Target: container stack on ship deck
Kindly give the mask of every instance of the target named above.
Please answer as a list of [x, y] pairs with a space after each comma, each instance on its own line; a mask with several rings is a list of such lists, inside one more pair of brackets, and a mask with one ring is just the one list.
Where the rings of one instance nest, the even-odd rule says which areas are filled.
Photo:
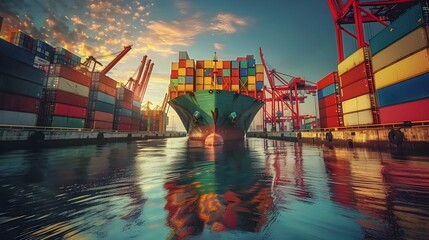
[[113, 126], [114, 115], [116, 98], [116, 88], [117, 82], [111, 78], [98, 72], [94, 72], [92, 75], [91, 85], [89, 99], [86, 127], [92, 129], [97, 129], [112, 130]]
[[319, 109], [320, 117], [320, 128], [331, 128], [343, 126], [343, 120], [341, 99], [340, 92], [340, 86], [338, 72], [332, 72], [317, 82], [318, 96]]
[[123, 131], [130, 131], [131, 129], [131, 119], [133, 107], [133, 92], [123, 86], [117, 88], [117, 90], [115, 107], [113, 127], [114, 130]]
[[141, 129], [142, 114], [141, 105], [141, 101], [137, 95], [135, 94], [133, 94], [133, 99], [131, 117], [131, 130], [134, 131], [140, 131]]
[[29, 50], [19, 47], [0, 39], [0, 124], [36, 126], [37, 122], [41, 95], [44, 82], [43, 71], [33, 67], [34, 57]]
[[378, 95], [380, 110], [380, 123], [395, 123], [407, 121], [420, 121], [429, 120], [429, 111], [427, 110], [429, 103], [429, 48], [427, 16], [423, 12], [422, 7], [420, 3], [409, 9], [400, 17], [389, 26], [384, 29], [370, 40], [370, 44], [373, 57], [373, 64], [375, 85]]

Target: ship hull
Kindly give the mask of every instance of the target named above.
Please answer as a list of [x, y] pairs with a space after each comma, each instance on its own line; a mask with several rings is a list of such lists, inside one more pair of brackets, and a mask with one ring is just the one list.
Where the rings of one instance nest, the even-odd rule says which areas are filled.
[[189, 134], [189, 138], [193, 140], [198, 140], [205, 141], [208, 136], [212, 134], [220, 135], [224, 141], [230, 141], [243, 139], [254, 117], [263, 105], [262, 101], [249, 96], [230, 91], [218, 90], [204, 90], [186, 94], [173, 99], [169, 103], [172, 108], [176, 111]]

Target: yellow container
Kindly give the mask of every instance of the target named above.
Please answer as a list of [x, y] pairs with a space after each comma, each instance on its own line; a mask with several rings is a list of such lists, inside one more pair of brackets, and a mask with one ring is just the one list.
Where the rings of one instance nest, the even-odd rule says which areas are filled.
[[240, 88], [239, 84], [232, 84], [231, 86], [231, 90], [234, 91], [239, 91], [240, 89]]
[[256, 73], [264, 73], [264, 68], [262, 64], [256, 64]]
[[365, 58], [365, 52], [368, 52], [368, 48], [367, 47], [363, 47], [352, 54], [340, 63], [338, 65], [338, 74], [341, 75], [345, 73], [361, 63], [364, 62]]
[[193, 92], [194, 90], [194, 88], [193, 84], [185, 84], [185, 90], [188, 91]]
[[187, 60], [186, 61], [186, 68], [194, 68], [195, 67], [195, 63], [193, 59], [189, 59]]
[[204, 84], [204, 90], [212, 90], [216, 87], [210, 84]]
[[247, 89], [250, 91], [255, 91], [256, 89], [256, 84], [250, 84], [250, 82], [247, 86]]
[[376, 89], [380, 89], [394, 84], [414, 77], [428, 72], [429, 70], [428, 48], [427, 48], [412, 55], [381, 70], [374, 74], [374, 80]]
[[215, 89], [218, 90], [222, 90], [223, 89], [223, 85], [221, 84], [219, 84], [215, 86]]
[[186, 76], [186, 68], [179, 68], [178, 71], [178, 75], [181, 76]]
[[365, 110], [356, 112], [350, 113], [348, 113], [343, 115], [344, 125], [347, 126], [359, 125], [372, 124], [373, 122], [372, 111], [370, 110]]
[[180, 91], [185, 91], [185, 84], [180, 84], [177, 86], [177, 90]]
[[218, 69], [222, 69], [223, 67], [223, 61], [218, 61], [216, 64], [216, 68]]
[[248, 82], [246, 83], [251, 84], [255, 85], [256, 83], [256, 76], [248, 76]]
[[213, 61], [211, 60], [204, 60], [204, 68], [213, 68]]
[[204, 77], [204, 84], [207, 85], [211, 85], [212, 83], [212, 78], [210, 77]]
[[204, 77], [201, 77], [197, 76], [196, 79], [196, 84], [198, 84], [203, 85], [204, 83]]
[[195, 86], [195, 90], [197, 91], [204, 90], [204, 85], [200, 84], [196, 84]]
[[371, 109], [371, 105], [370, 96], [369, 94], [365, 94], [352, 99], [347, 100], [342, 102], [342, 109], [344, 114], [353, 112], [360, 111], [364, 110]]
[[178, 70], [179, 69], [179, 65], [178, 62], [172, 62], [171, 67], [172, 70]]
[[256, 81], [264, 81], [264, 73], [256, 73]]
[[204, 75], [204, 69], [196, 69], [196, 76], [199, 77], [203, 77]]

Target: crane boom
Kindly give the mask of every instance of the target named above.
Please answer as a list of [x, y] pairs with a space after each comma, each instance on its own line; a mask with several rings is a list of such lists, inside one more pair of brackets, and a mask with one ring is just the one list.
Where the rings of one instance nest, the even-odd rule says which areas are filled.
[[123, 50], [101, 71], [101, 74], [105, 75], [121, 60], [131, 49], [131, 45], [127, 46], [125, 46]]
[[154, 64], [155, 63], [151, 63], [148, 74], [147, 74], [146, 78], [145, 78], [143, 83], [142, 83], [143, 85], [141, 89], [141, 92], [139, 92], [139, 97], [142, 98], [143, 98], [147, 88], [148, 84], [151, 74]]
[[132, 91], [135, 92], [138, 88], [139, 85], [141, 85], [141, 80], [143, 71], [147, 57], [147, 55], [144, 55], [143, 59], [142, 57], [141, 65], [139, 69], [139, 71], [134, 85]]

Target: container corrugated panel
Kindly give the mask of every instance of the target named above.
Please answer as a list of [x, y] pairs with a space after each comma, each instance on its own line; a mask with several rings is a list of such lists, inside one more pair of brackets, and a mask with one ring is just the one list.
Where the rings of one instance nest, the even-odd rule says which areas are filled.
[[60, 67], [60, 74], [59, 76], [85, 86], [89, 87], [91, 83], [91, 77], [85, 75], [78, 71], [66, 66], [55, 64], [57, 65], [51, 65], [50, 67], [52, 66], [56, 67]]
[[230, 69], [231, 67], [231, 61], [223, 61], [223, 68], [226, 69]]
[[133, 100], [133, 106], [140, 108], [141, 106], [141, 102], [139, 101]]
[[196, 69], [196, 76], [199, 77], [203, 77], [204, 75], [204, 69]]
[[417, 4], [409, 9], [397, 19], [384, 29], [381, 31], [370, 40], [371, 51], [374, 56], [376, 54], [385, 48], [398, 40], [420, 26], [424, 23], [424, 18], [420, 4]]
[[414, 77], [425, 73], [429, 72], [429, 58], [428, 53], [429, 49], [424, 49], [389, 66], [381, 70], [374, 74], [375, 89], [380, 89], [391, 85]]
[[90, 108], [93, 109], [95, 111], [100, 111], [104, 112], [111, 113], [113, 114], [115, 110], [115, 105], [106, 103], [104, 102], [96, 101], [91, 103], [92, 107]]
[[35, 126], [37, 122], [38, 116], [38, 114], [33, 113], [29, 113], [14, 111], [0, 110], [0, 124], [11, 125]]
[[186, 80], [185, 76], [179, 76], [178, 79], [178, 84], [185, 84]]
[[379, 108], [380, 116], [380, 123], [395, 123], [407, 121], [425, 121], [429, 120], [429, 111], [422, 109], [428, 109], [429, 103], [429, 98], [425, 99], [415, 101], [399, 104], [386, 107]]
[[240, 63], [239, 62], [234, 60], [235, 61], [231, 61], [231, 68], [234, 69], [238, 69], [240, 67]]
[[359, 96], [355, 98], [350, 99], [345, 101], [342, 101], [342, 109], [344, 114], [348, 113], [353, 112], [364, 110], [371, 109], [371, 105], [370, 96], [369, 94], [364, 94], [366, 95]]
[[0, 73], [0, 91], [3, 92], [13, 93], [14, 94], [26, 96], [34, 98], [41, 98], [42, 92], [42, 85], [27, 81], [14, 77]]
[[131, 114], [131, 118], [134, 119], [140, 119], [141, 117], [141, 113], [140, 112], [136, 113], [138, 112], [132, 112]]
[[0, 55], [7, 56], [5, 57], [12, 58], [9, 60], [15, 60], [21, 63], [25, 64], [29, 66], [32, 66], [34, 62], [34, 55], [30, 53], [30, 52], [6, 41], [2, 39], [0, 39]]
[[193, 59], [187, 59], [186, 62], [186, 68], [192, 68], [192, 70], [195, 66], [195, 63]]
[[50, 126], [54, 127], [58, 127], [77, 128], [84, 128], [85, 120], [85, 119], [76, 118], [68, 117], [57, 116], [53, 116], [52, 118], [52, 122], [50, 125]]
[[111, 78], [110, 77], [99, 73], [98, 80], [101, 83], [106, 84], [106, 85], [116, 89], [117, 81]]
[[336, 72], [331, 72], [317, 82], [317, 89], [319, 90], [324, 88], [338, 81], [338, 73]]
[[341, 75], [365, 61], [365, 51], [367, 51], [369, 50], [365, 47], [359, 49], [353, 53], [348, 57], [340, 63], [338, 65], [338, 74]]
[[249, 67], [247, 71], [248, 72], [248, 76], [256, 76], [256, 69], [253, 67]]
[[111, 96], [99, 91], [94, 91], [91, 93], [91, 97], [92, 97], [98, 101], [106, 102], [107, 103], [111, 104], [115, 104], [116, 99], [114, 98], [116, 97]]
[[114, 117], [115, 116], [111, 113], [104, 112], [100, 111], [95, 111], [90, 113], [91, 119], [97, 121], [111, 122], [112, 124]]
[[41, 70], [37, 69], [32, 66], [25, 64], [10, 58], [3, 55], [0, 55], [0, 73], [2, 73], [31, 82], [35, 83], [36, 84], [43, 85], [44, 83], [44, 78], [43, 80], [45, 73]]
[[117, 109], [115, 112], [115, 114], [119, 115], [120, 116], [131, 117], [131, 115], [132, 111], [128, 109], [120, 108], [121, 109]]
[[179, 68], [179, 63], [177, 62], [172, 62], [171, 65], [171, 69], [174, 70], [178, 70]]
[[229, 69], [223, 69], [223, 73], [222, 71], [224, 77], [225, 75], [226, 77], [231, 76], [231, 70]]
[[325, 97], [319, 100], [319, 108], [324, 108], [329, 106], [336, 105], [337, 103], [337, 96], [334, 94], [333, 93], [332, 95]]
[[341, 87], [345, 87], [361, 79], [369, 77], [367, 76], [366, 67], [366, 63], [364, 62], [360, 64], [346, 72], [342, 75], [340, 77], [340, 83]]
[[0, 109], [5, 110], [9, 110], [22, 112], [37, 113], [39, 112], [40, 100], [39, 98], [34, 98], [6, 93], [0, 92]]
[[335, 84], [331, 84], [326, 87], [322, 89], [318, 90], [318, 99], [321, 99], [335, 93]]
[[175, 79], [173, 78], [178, 78], [179, 74], [178, 75], [178, 70], [172, 70], [170, 76], [170, 78]]
[[61, 103], [69, 105], [77, 106], [86, 108], [88, 104], [88, 98], [63, 91], [59, 90], [49, 90], [45, 89], [43, 94], [43, 98], [42, 98], [44, 102], [50, 102]]
[[126, 102], [121, 100], [117, 100], [115, 104], [116, 107], [118, 108], [122, 108], [127, 109], [131, 111], [132, 109], [132, 102]]
[[261, 64], [257, 64], [255, 65], [256, 67], [256, 72], [259, 73], [264, 73], [264, 66]]
[[258, 82], [260, 81], [256, 82], [256, 90], [258, 91], [262, 90], [264, 86], [264, 82]]
[[61, 77], [48, 77], [47, 85], [46, 88], [51, 89], [57, 89], [65, 91], [74, 94], [86, 97], [88, 97], [89, 93], [89, 87], [84, 86], [80, 84], [74, 82]]
[[204, 61], [201, 60], [197, 60], [196, 63], [196, 68], [199, 69], [203, 69], [204, 67]]
[[325, 118], [338, 116], [337, 107], [336, 105], [331, 105], [333, 106], [326, 107], [322, 109], [319, 110], [320, 116], [320, 118]]
[[370, 110], [365, 110], [363, 111], [348, 113], [343, 115], [344, 125], [345, 126], [363, 125], [368, 124], [373, 124], [373, 120], [372, 111]]
[[114, 122], [116, 123], [131, 124], [131, 117], [125, 116], [116, 116]]
[[185, 84], [192, 84], [193, 82], [193, 77], [191, 76], [186, 76], [185, 79]]
[[240, 69], [247, 69], [248, 65], [246, 60], [242, 60], [238, 63], [240, 64]]
[[239, 69], [232, 69], [231, 72], [231, 76], [234, 77], [239, 77]]
[[113, 125], [113, 123], [112, 122], [96, 121], [91, 121], [88, 123], [88, 127], [92, 129], [100, 129], [111, 130]]
[[141, 109], [141, 107], [135, 106], [133, 104], [132, 111], [134, 113], [140, 113]]
[[326, 118], [321, 118], [320, 121], [321, 128], [326, 128], [339, 127], [339, 120], [338, 116], [334, 117]]
[[212, 73], [212, 69], [208, 68], [205, 68], [204, 71], [204, 76], [206, 77], [210, 77]]
[[404, 58], [420, 50], [429, 46], [428, 33], [427, 27], [420, 27], [391, 45], [381, 51], [372, 57], [372, 61], [373, 71], [376, 72], [387, 66]]
[[114, 88], [105, 84], [96, 82], [93, 82], [91, 86], [91, 89], [94, 90], [99, 91], [111, 96], [116, 97], [116, 87]]
[[56, 104], [54, 104], [53, 113], [53, 115], [64, 116], [79, 118], [85, 118], [86, 116], [86, 108], [82, 108], [58, 103]]
[[415, 101], [415, 100], [424, 99], [429, 97], [429, 73], [428, 73], [415, 77], [409, 80], [400, 82], [384, 88], [380, 89], [377, 91], [379, 103], [379, 106], [382, 107], [408, 102]]
[[181, 60], [185, 60], [189, 59], [188, 53], [185, 51], [179, 51], [179, 59]]
[[213, 61], [211, 60], [204, 60], [204, 68], [211, 69], [209, 68], [213, 68]]
[[122, 131], [130, 131], [131, 129], [131, 124], [126, 124], [120, 123], [119, 125], [118, 123], [117, 130]]
[[368, 86], [368, 81], [366, 78], [357, 81], [351, 84], [346, 87], [343, 87], [341, 90], [341, 97], [342, 101], [344, 101], [360, 96], [371, 92]]

